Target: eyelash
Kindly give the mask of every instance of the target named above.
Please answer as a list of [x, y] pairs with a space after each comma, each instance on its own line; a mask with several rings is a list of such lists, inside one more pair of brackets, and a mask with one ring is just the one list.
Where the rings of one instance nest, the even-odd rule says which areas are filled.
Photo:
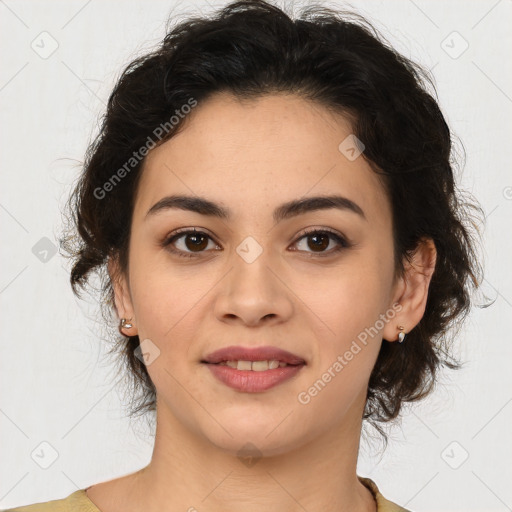
[[[336, 248], [324, 253], [309, 253], [311, 257], [327, 257], [339, 252], [352, 246], [347, 240], [332, 230], [324, 228], [323, 229], [313, 228], [300, 234], [294, 243], [294, 245], [304, 238], [306, 238], [312, 235], [325, 234], [340, 245]], [[206, 232], [186, 228], [177, 231], [165, 238], [161, 245], [163, 248], [180, 257], [189, 258], [194, 258], [200, 255], [202, 253], [187, 253], [181, 250], [173, 248], [172, 245], [175, 241], [189, 234], [196, 235], [204, 235], [214, 241]]]

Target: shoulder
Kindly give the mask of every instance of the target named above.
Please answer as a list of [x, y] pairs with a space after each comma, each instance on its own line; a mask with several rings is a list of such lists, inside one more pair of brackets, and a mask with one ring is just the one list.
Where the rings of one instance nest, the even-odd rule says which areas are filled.
[[384, 497], [380, 492], [375, 482], [369, 478], [362, 477], [358, 477], [361, 482], [371, 491], [375, 498], [377, 505], [377, 512], [412, 512], [389, 500]]
[[14, 508], [2, 510], [0, 512], [100, 512], [94, 504], [90, 501], [85, 492], [85, 489], [80, 489], [63, 498], [45, 502], [35, 503]]

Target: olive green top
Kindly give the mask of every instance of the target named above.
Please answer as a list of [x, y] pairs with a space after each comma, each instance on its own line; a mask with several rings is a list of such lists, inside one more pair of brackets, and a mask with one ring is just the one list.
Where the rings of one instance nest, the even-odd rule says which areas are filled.
[[[6, 510], [0, 510], [0, 512], [101, 512], [88, 497], [85, 488], [76, 491], [64, 498], [41, 503], [32, 504]], [[372, 492], [376, 501], [378, 512], [410, 512], [410, 511], [384, 498], [380, 492], [377, 486], [371, 479], [358, 476], [359, 480]]]

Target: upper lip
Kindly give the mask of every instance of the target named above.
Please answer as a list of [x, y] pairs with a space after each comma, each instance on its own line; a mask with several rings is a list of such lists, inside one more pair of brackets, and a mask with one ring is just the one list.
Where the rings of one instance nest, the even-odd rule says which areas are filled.
[[300, 364], [305, 364], [305, 360], [298, 356], [290, 352], [271, 346], [266, 346], [251, 348], [240, 346], [230, 346], [215, 351], [207, 355], [201, 362], [216, 364], [220, 362], [238, 360], [252, 361], [275, 360], [295, 365]]

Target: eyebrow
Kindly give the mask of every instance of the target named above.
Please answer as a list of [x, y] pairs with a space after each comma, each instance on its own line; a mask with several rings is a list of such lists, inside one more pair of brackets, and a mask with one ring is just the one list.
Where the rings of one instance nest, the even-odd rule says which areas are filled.
[[[365, 220], [367, 220], [364, 212], [360, 206], [348, 198], [338, 195], [325, 195], [298, 199], [284, 203], [275, 209], [273, 213], [273, 218], [276, 223], [305, 213], [331, 209], [336, 209], [355, 213]], [[178, 209], [195, 212], [204, 215], [218, 218], [224, 220], [229, 220], [232, 216], [231, 210], [207, 199], [198, 196], [176, 195], [164, 197], [152, 206], [146, 214], [146, 218], [155, 214], [172, 209]]]

